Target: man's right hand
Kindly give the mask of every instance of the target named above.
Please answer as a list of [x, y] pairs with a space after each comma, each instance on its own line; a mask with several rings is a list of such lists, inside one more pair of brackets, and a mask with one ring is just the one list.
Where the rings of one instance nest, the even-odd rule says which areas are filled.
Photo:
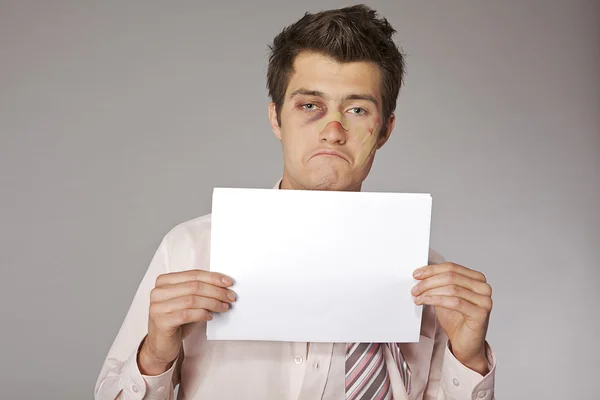
[[150, 376], [162, 374], [169, 369], [179, 353], [182, 343], [182, 325], [189, 323], [212, 320], [212, 312], [226, 312], [236, 297], [235, 293], [227, 288], [233, 284], [232, 279], [222, 274], [201, 270], [189, 270], [181, 272], [163, 274], [158, 277], [150, 296], [148, 332], [138, 356], [138, 364], [141, 374]]

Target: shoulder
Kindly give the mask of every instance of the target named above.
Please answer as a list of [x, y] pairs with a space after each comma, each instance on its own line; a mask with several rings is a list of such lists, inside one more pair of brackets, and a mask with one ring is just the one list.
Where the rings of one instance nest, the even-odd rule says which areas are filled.
[[179, 223], [169, 230], [164, 237], [162, 245], [164, 246], [168, 255], [168, 269], [172, 272], [190, 269], [207, 269], [208, 265], [210, 250], [211, 224], [211, 214], [207, 214]]
[[167, 243], [171, 243], [180, 241], [190, 237], [199, 237], [206, 235], [210, 235], [211, 223], [211, 214], [207, 214], [182, 222], [176, 225], [168, 231], [164, 238]]

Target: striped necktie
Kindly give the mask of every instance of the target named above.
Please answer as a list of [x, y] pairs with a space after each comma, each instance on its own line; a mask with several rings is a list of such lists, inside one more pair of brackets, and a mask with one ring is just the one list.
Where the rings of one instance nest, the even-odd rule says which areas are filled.
[[[347, 343], [346, 348], [345, 374], [346, 400], [393, 400], [390, 381], [385, 361], [383, 352], [385, 344], [379, 343]], [[396, 343], [388, 344], [394, 360], [398, 367], [407, 392], [410, 393], [410, 370], [401, 353], [399, 347]]]

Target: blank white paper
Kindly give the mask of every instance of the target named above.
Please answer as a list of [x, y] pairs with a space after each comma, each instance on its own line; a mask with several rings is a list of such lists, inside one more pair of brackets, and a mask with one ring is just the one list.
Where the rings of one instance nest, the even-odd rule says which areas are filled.
[[418, 342], [423, 308], [414, 304], [411, 288], [417, 282], [412, 276], [413, 270], [428, 263], [432, 200], [430, 194], [349, 192], [227, 188], [215, 188], [213, 193], [210, 270], [226, 274], [234, 279], [233, 289], [239, 298], [227, 313], [214, 313], [214, 319], [207, 324], [207, 340], [239, 340], [317, 342]]

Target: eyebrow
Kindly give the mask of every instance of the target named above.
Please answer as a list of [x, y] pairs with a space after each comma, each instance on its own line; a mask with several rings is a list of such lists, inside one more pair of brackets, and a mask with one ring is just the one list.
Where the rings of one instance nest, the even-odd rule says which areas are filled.
[[[366, 94], [355, 93], [344, 96], [342, 100], [344, 101], [349, 100], [363, 100], [368, 101], [372, 103], [379, 108], [379, 103], [373, 96]], [[303, 88], [301, 88], [290, 94], [289, 98], [291, 99], [299, 95], [303, 95], [327, 98], [327, 97], [323, 92], [315, 90], [311, 90]]]

